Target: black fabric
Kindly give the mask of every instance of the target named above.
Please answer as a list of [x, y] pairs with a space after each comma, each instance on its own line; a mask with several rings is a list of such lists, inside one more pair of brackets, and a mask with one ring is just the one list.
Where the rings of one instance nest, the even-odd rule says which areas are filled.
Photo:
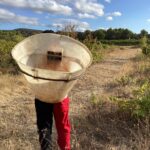
[[37, 121], [37, 125], [39, 136], [39, 141], [41, 145], [41, 150], [51, 150], [52, 148], [51, 134], [52, 134], [53, 117], [53, 104], [43, 102], [36, 98], [35, 99], [35, 105]]

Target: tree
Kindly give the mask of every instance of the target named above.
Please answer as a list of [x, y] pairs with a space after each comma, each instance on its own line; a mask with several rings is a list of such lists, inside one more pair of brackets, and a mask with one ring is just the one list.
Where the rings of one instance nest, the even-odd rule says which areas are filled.
[[77, 39], [81, 41], [83, 41], [85, 39], [84, 32], [77, 32]]
[[105, 30], [100, 29], [93, 32], [93, 37], [97, 39], [97, 40], [101, 40], [105, 38], [106, 32]]
[[141, 37], [148, 36], [148, 32], [147, 31], [143, 29], [142, 31], [141, 29], [140, 36]]
[[84, 35], [85, 39], [89, 40], [90, 41], [93, 39], [92, 34], [93, 33], [89, 30], [85, 30]]
[[121, 39], [130, 39], [135, 35], [131, 32], [133, 31], [127, 30], [129, 29], [124, 29], [122, 32]]
[[41, 33], [54, 33], [54, 31], [52, 30], [46, 30]]
[[67, 23], [69, 24], [64, 25], [63, 29], [60, 31], [60, 35], [61, 34], [67, 35], [73, 38], [76, 38], [77, 36], [77, 31], [76, 33], [77, 25], [71, 23]]
[[109, 28], [106, 32], [106, 39], [110, 40], [115, 39], [115, 33], [113, 29], [111, 28]]

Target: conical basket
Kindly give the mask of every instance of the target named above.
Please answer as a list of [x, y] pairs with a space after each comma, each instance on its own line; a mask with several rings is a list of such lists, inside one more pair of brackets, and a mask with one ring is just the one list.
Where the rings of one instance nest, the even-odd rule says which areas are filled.
[[[92, 60], [91, 54], [87, 47], [78, 41], [75, 40], [66, 36], [62, 35], [47, 33], [43, 33], [41, 34], [37, 34], [29, 37], [24, 40], [16, 45], [13, 49], [12, 52], [12, 56], [18, 64], [21, 71], [24, 75], [27, 80], [30, 84], [32, 89], [35, 94], [35, 97], [41, 100], [42, 101], [49, 103], [57, 103], [61, 101], [69, 92], [73, 87], [75, 84], [77, 80], [85, 71], [87, 67], [91, 64]], [[40, 64], [42, 64], [46, 63], [46, 57], [48, 50], [52, 50], [56, 51], [59, 49], [63, 49], [63, 57], [67, 58], [73, 61], [70, 65], [69, 70], [70, 71], [58, 71], [39, 67]]]

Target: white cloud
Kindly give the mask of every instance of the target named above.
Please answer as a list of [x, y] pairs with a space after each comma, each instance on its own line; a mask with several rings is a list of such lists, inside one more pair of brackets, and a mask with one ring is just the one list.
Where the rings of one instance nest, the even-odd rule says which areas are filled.
[[[0, 0], [0, 5], [10, 6], [13, 7], [18, 8], [29, 9], [39, 14], [46, 12], [45, 16], [46, 17], [42, 19], [50, 19], [50, 18], [52, 14], [71, 15], [72, 17], [81, 19], [84, 18], [89, 18], [91, 19], [99, 17], [104, 16], [104, 6], [97, 0], [50, 0], [4, 0]], [[5, 10], [4, 15], [0, 11], [0, 21], [7, 22], [16, 22], [25, 24], [36, 25], [41, 25], [42, 27], [41, 23], [39, 23], [37, 18], [32, 17], [28, 17], [17, 14], [14, 13], [7, 10]], [[74, 19], [61, 19], [61, 21], [59, 22], [53, 22], [52, 25], [54, 27], [58, 27], [58, 26], [62, 28], [64, 25], [65, 24], [70, 23], [75, 24], [78, 26], [78, 30], [83, 31], [90, 28], [89, 24], [86, 22], [79, 21]]]
[[4, 4], [9, 5], [15, 7], [24, 7], [28, 5], [28, 1], [24, 0], [14, 0], [16, 1], [10, 0], [1, 0], [0, 3], [0, 4]]
[[71, 15], [76, 16], [80, 18], [91, 18], [91, 19], [105, 15], [104, 14], [104, 6], [96, 0], [58, 0], [20, 0], [0, 0], [0, 4], [8, 6], [21, 8], [30, 9], [37, 13], [48, 12], [46, 13], [52, 14], [56, 14]]
[[90, 19], [97, 18], [95, 16], [87, 13], [80, 13], [78, 14], [79, 18], [92, 18]]
[[0, 8], [0, 21], [3, 22], [19, 23], [30, 25], [39, 25], [38, 20], [37, 18], [32, 18], [24, 16], [18, 15], [14, 14], [16, 13], [11, 12], [8, 10]]
[[74, 19], [60, 19], [56, 21], [55, 20], [55, 24], [54, 22], [51, 26], [58, 29], [59, 27], [59, 29], [63, 29], [66, 25], [70, 25], [71, 23], [71, 25], [75, 25], [78, 32], [79, 31], [84, 31], [88, 29], [90, 29], [90, 25], [86, 22], [84, 22]]
[[109, 28], [99, 27], [99, 29], [106, 30]]
[[111, 3], [111, 0], [105, 0], [105, 2], [110, 3]]
[[118, 11], [114, 12], [113, 11], [112, 16], [122, 16], [122, 13]]
[[76, 0], [75, 3], [75, 7], [79, 12], [86, 13], [98, 16], [103, 16], [104, 14], [104, 6], [97, 2], [93, 0]]
[[7, 18], [7, 20], [11, 19], [15, 17], [15, 14], [5, 9], [0, 8], [0, 19], [2, 20], [6, 20]]
[[29, 8], [37, 12], [38, 11], [40, 11], [52, 13], [56, 13], [60, 14], [69, 15], [72, 13], [72, 8], [69, 7], [69, 6], [61, 4], [59, 0], [59, 4], [56, 0], [35, 0], [37, 1], [33, 0], [14, 0], [16, 1], [10, 0], [1, 0], [0, 3], [1, 4], [7, 5], [15, 7], [25, 8]]
[[27, 24], [30, 25], [28, 24], [33, 25], [39, 25], [38, 20], [37, 18], [31, 18], [24, 16], [17, 15], [15, 18], [17, 20], [15, 22], [26, 24]]
[[65, 26], [61, 23], [54, 23], [51, 25], [55, 28], [57, 28], [61, 29]]
[[122, 16], [122, 13], [118, 11], [114, 11], [116, 12], [106, 14], [105, 17], [106, 15], [106, 20], [108, 21], [112, 21], [113, 19], [113, 17], [117, 17]]
[[106, 18], [107, 21], [112, 21], [113, 19], [113, 17], [111, 16], [109, 16], [107, 17]]
[[150, 19], [147, 19], [147, 22], [150, 22]]

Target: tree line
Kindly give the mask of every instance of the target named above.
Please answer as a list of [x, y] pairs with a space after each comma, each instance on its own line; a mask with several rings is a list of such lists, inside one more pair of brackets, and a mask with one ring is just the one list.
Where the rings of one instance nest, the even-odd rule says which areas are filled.
[[97, 39], [98, 41], [105, 40], [122, 40], [135, 39], [139, 39], [144, 36], [148, 36], [146, 37], [150, 38], [150, 34], [145, 30], [141, 30], [139, 34], [135, 33], [128, 29], [121, 28], [115, 29], [109, 28], [108, 30], [100, 29], [93, 31], [87, 30], [83, 32], [78, 32], [73, 29], [71, 30], [70, 31], [70, 27], [67, 31], [65, 27], [65, 31], [61, 30], [63, 31], [58, 31], [54, 32], [53, 30], [46, 30], [42, 32], [47, 33], [56, 33], [61, 34], [68, 35], [81, 41], [83, 41], [88, 38]]
[[42, 33], [51, 33], [62, 34], [70, 36], [77, 39], [81, 41], [83, 41], [86, 39], [95, 39], [99, 41], [104, 40], [122, 40], [135, 39], [139, 39], [144, 36], [146, 36], [149, 38], [150, 38], [150, 34], [145, 30], [144, 29], [139, 32], [141, 33], [135, 33], [128, 29], [120, 28], [114, 29], [110, 28], [106, 30], [102, 29], [99, 29], [94, 31], [88, 30], [83, 31], [85, 32], [80, 32], [76, 31], [75, 26], [66, 26], [68, 27], [63, 27], [65, 28], [59, 31], [47, 30], [42, 31], [42, 30], [24, 29], [17, 29], [8, 31], [2, 30], [0, 30], [0, 40], [6, 40], [17, 41], [21, 40], [17, 38], [27, 37], [35, 34]]

